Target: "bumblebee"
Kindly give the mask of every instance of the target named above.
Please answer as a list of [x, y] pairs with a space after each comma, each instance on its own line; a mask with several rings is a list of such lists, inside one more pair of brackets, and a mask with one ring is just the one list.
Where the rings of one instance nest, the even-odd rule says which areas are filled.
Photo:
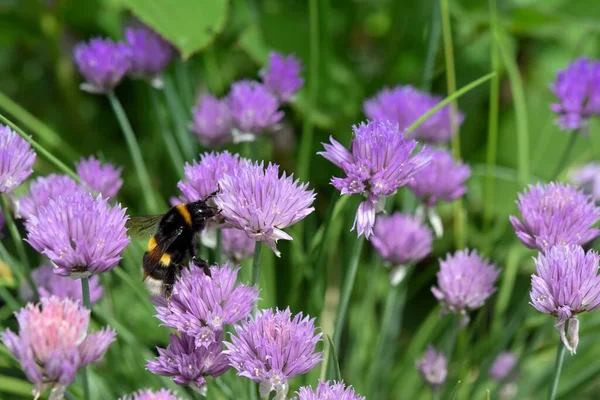
[[215, 196], [215, 192], [200, 201], [175, 205], [166, 214], [160, 215], [131, 217], [125, 226], [134, 234], [153, 233], [149, 240], [142, 262], [143, 277], [142, 279], [153, 296], [163, 295], [166, 299], [170, 300], [174, 283], [179, 276], [182, 269], [190, 259], [195, 264], [201, 267], [208, 276], [210, 276], [210, 270], [207, 262], [197, 257], [197, 236], [204, 228], [208, 220], [219, 213], [217, 208], [209, 205], [209, 199]]

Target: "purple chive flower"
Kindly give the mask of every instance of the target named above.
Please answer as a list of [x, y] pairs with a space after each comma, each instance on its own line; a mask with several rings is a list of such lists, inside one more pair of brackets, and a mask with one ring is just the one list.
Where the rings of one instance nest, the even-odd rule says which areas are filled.
[[[39, 267], [32, 272], [32, 278], [38, 289], [40, 297], [48, 297], [55, 296], [59, 298], [68, 298], [77, 301], [82, 301], [81, 283], [80, 281], [57, 275], [53, 271], [53, 266], [48, 264]], [[92, 304], [96, 303], [103, 294], [103, 290], [98, 276], [93, 276], [89, 278], [90, 300]], [[32, 301], [34, 298], [33, 293], [29, 285], [24, 283], [21, 287], [19, 293], [21, 298], [25, 301]]]
[[600, 202], [600, 163], [596, 162], [591, 162], [573, 171], [569, 175], [569, 181], [576, 187], [580, 189], [585, 193], [591, 196], [592, 199], [596, 202]]
[[157, 311], [157, 317], [166, 325], [195, 338], [196, 347], [204, 347], [209, 348], [223, 331], [225, 325], [233, 324], [242, 320], [249, 316], [258, 297], [258, 290], [253, 287], [248, 287], [242, 284], [236, 285], [239, 267], [233, 269], [227, 264], [221, 266], [210, 266], [211, 277], [207, 276], [201, 268], [191, 264], [190, 269], [183, 269], [181, 276], [174, 285], [172, 298], [169, 306], [164, 300], [158, 300]]
[[[364, 111], [367, 118], [372, 120], [387, 121], [393, 124], [398, 124], [401, 131], [403, 131], [441, 101], [441, 97], [428, 94], [409, 85], [403, 86], [399, 85], [391, 89], [384, 89], [364, 103]], [[432, 143], [441, 143], [449, 141], [452, 136], [451, 111], [449, 106], [444, 106], [411, 133], [411, 136], [419, 140]], [[456, 113], [455, 123], [458, 128], [462, 123], [465, 117], [460, 113]]]
[[166, 349], [158, 348], [159, 355], [155, 361], [149, 361], [146, 368], [151, 372], [158, 375], [173, 377], [173, 381], [178, 384], [184, 386], [191, 385], [197, 390], [203, 392], [206, 388], [206, 376], [217, 377], [230, 368], [228, 360], [226, 356], [223, 352], [222, 332], [217, 335], [216, 340], [212, 342], [207, 346], [196, 347], [194, 338], [183, 334], [180, 336], [173, 334], [170, 335], [170, 344]]
[[276, 97], [270, 93], [268, 89], [262, 84], [254, 81], [243, 80], [233, 84], [227, 97], [226, 101], [231, 113], [235, 128], [238, 130], [237, 135], [240, 136], [239, 140], [243, 140], [244, 134], [258, 135], [277, 124], [283, 117], [284, 113], [278, 110], [279, 103]]
[[246, 162], [232, 175], [226, 175], [219, 181], [220, 189], [215, 198], [215, 203], [228, 224], [245, 232], [249, 238], [266, 243], [273, 250], [278, 257], [280, 254], [276, 247], [276, 243], [279, 239], [292, 240], [293, 238], [282, 230], [292, 225], [301, 220], [314, 211], [312, 204], [315, 198], [314, 192], [307, 189], [308, 184], [301, 184], [298, 180], [294, 181], [293, 175], [287, 176], [285, 172], [279, 177], [279, 165], [271, 164], [265, 169], [263, 164]]
[[183, 400], [181, 397], [177, 396], [168, 389], [162, 389], [158, 391], [154, 391], [150, 389], [143, 389], [136, 392], [126, 396], [119, 398], [119, 400]]
[[80, 43], [74, 47], [74, 59], [80, 72], [87, 81], [81, 85], [81, 89], [91, 93], [106, 93], [112, 91], [115, 87], [129, 70], [131, 66], [131, 51], [127, 45], [119, 42], [115, 42], [110, 39], [95, 38], [86, 43]]
[[261, 78], [267, 88], [283, 103], [292, 101], [297, 91], [301, 89], [304, 84], [304, 80], [300, 75], [302, 68], [301, 61], [293, 55], [286, 57], [282, 54], [275, 52], [270, 53], [268, 66], [260, 72]]
[[319, 381], [316, 392], [310, 387], [301, 387], [297, 393], [298, 397], [293, 400], [367, 400], [364, 396], [357, 394], [351, 386], [345, 386], [343, 382], [327, 381]]
[[235, 334], [231, 334], [231, 342], [225, 342], [226, 352], [231, 366], [237, 370], [237, 374], [260, 383], [259, 389], [260, 395], [264, 397], [272, 391], [276, 392], [275, 400], [285, 399], [289, 388], [288, 381], [297, 375], [306, 373], [316, 366], [322, 359], [322, 352], [315, 352], [317, 343], [321, 340], [322, 334], [315, 333], [314, 320], [307, 317], [303, 317], [301, 312], [292, 318], [289, 308], [284, 311], [263, 310], [250, 319], [235, 326]]
[[431, 253], [432, 248], [433, 236], [431, 230], [421, 222], [421, 220], [415, 217], [397, 212], [389, 216], [383, 216], [378, 218], [374, 227], [374, 234], [371, 240], [372, 245], [383, 260], [391, 266], [392, 270], [391, 280], [394, 285], [398, 284], [404, 277], [406, 270], [406, 264], [419, 262], [424, 258]]
[[112, 207], [100, 196], [95, 199], [89, 194], [76, 193], [67, 197], [60, 196], [55, 200], [51, 200], [47, 206], [38, 209], [37, 214], [30, 217], [25, 223], [28, 233], [27, 240], [34, 249], [50, 259], [55, 265], [54, 271], [57, 275], [76, 277], [88, 277], [92, 274], [107, 272], [116, 266], [121, 260], [121, 253], [130, 242], [126, 232], [125, 223], [127, 219], [124, 209], [119, 205]]
[[439, 201], [452, 202], [466, 193], [465, 181], [471, 176], [471, 171], [469, 167], [461, 162], [455, 162], [451, 153], [446, 150], [440, 149], [428, 149], [423, 152], [432, 159], [430, 163], [414, 175], [414, 179], [409, 182], [408, 186], [418, 199], [424, 203], [429, 207], [433, 207]]
[[155, 32], [146, 26], [142, 25], [138, 27], [130, 27], [125, 29], [125, 41], [130, 50], [129, 53], [129, 58], [131, 65], [128, 72], [132, 77], [141, 78], [153, 79], [160, 75], [162, 71], [168, 67], [174, 55], [174, 49], [171, 44]]
[[343, 194], [359, 194], [365, 196], [366, 200], [361, 203], [357, 212], [353, 228], [357, 230], [359, 236], [364, 233], [367, 239], [372, 235], [376, 213], [383, 211], [385, 197], [394, 193], [400, 187], [408, 183], [415, 173], [422, 168], [429, 162], [429, 158], [420, 153], [413, 155], [417, 142], [404, 137], [397, 125], [386, 122], [368, 122], [355, 125], [353, 129], [355, 136], [351, 144], [351, 152], [331, 137], [331, 144], [323, 144], [325, 151], [318, 153], [342, 169], [346, 175], [345, 179], [334, 177], [331, 184]]
[[534, 259], [536, 266], [536, 273], [532, 275], [531, 304], [539, 311], [557, 317], [556, 327], [566, 348], [574, 355], [579, 339], [579, 322], [576, 315], [583, 312], [591, 312], [600, 307], [600, 279], [598, 275], [599, 259], [599, 254], [591, 250], [586, 253], [579, 245], [570, 245], [568, 246], [556, 246], [547, 251], [546, 254], [541, 253]]
[[437, 275], [439, 285], [432, 287], [432, 293], [442, 304], [444, 312], [450, 312], [462, 315], [461, 325], [465, 326], [469, 320], [467, 312], [481, 307], [484, 303], [496, 290], [494, 284], [500, 272], [492, 263], [478, 255], [476, 250], [457, 251], [454, 255], [448, 254], [446, 260], [440, 260], [440, 270]]
[[49, 298], [42, 298], [41, 303], [34, 305], [30, 303], [15, 314], [19, 325], [19, 334], [13, 333], [10, 329], [0, 334], [0, 338], [6, 347], [19, 360], [28, 380], [34, 384], [34, 394], [36, 398], [47, 389], [51, 389], [50, 399], [62, 399], [65, 389], [74, 381], [77, 370], [101, 358], [115, 339], [116, 334], [110, 327], [91, 334], [87, 332], [90, 318], [90, 310], [84, 308], [81, 304], [70, 299], [61, 299], [54, 296]]
[[0, 194], [5, 193], [11, 193], [14, 189], [20, 185], [31, 175], [36, 158], [36, 154], [31, 147], [28, 142], [8, 127], [0, 124]]
[[511, 352], [501, 352], [497, 357], [492, 364], [489, 371], [489, 375], [493, 380], [498, 381], [502, 381], [506, 380], [513, 371], [517, 363], [518, 359], [516, 354]]
[[600, 114], [600, 62], [591, 62], [584, 58], [575, 61], [569, 65], [567, 69], [558, 71], [556, 80], [551, 87], [552, 92], [556, 95], [558, 102], [551, 105], [551, 110], [558, 114], [557, 123], [563, 130], [569, 130], [585, 128], [583, 133], [587, 133], [587, 121], [591, 116]]
[[444, 383], [447, 377], [448, 360], [445, 355], [441, 352], [438, 353], [432, 345], [429, 345], [422, 359], [418, 360], [416, 364], [417, 369], [423, 381], [432, 388], [432, 390], [437, 391]]
[[235, 263], [239, 263], [253, 255], [255, 248], [255, 241], [249, 238], [245, 232], [236, 228], [222, 228], [222, 252], [227, 259]]
[[225, 100], [220, 100], [211, 95], [203, 95], [192, 110], [193, 122], [191, 129], [196, 135], [203, 146], [211, 148], [218, 148], [230, 142], [232, 138], [231, 134], [233, 127], [233, 122], [231, 112]]
[[582, 245], [592, 240], [600, 234], [600, 230], [590, 227], [600, 221], [600, 208], [596, 206], [590, 197], [566, 184], [552, 182], [545, 185], [540, 184], [530, 185], [525, 193], [519, 195], [517, 205], [522, 217], [522, 221], [510, 215], [510, 221], [520, 241], [529, 248], [538, 249], [543, 252], [556, 245], [578, 244]]
[[43, 177], [39, 177], [32, 182], [29, 189], [29, 194], [18, 197], [15, 201], [15, 208], [17, 216], [21, 218], [28, 219], [37, 214], [39, 209], [48, 205], [51, 200], [56, 199], [60, 196], [69, 196], [78, 193], [88, 193], [87, 189], [80, 185], [67, 175], [62, 175], [53, 174]]
[[92, 156], [87, 159], [81, 159], [77, 165], [76, 163], [76, 172], [86, 186], [97, 194], [101, 194], [103, 197], [112, 198], [116, 196], [123, 183], [121, 176], [122, 168], [118, 168], [109, 163], [103, 164], [93, 156]]

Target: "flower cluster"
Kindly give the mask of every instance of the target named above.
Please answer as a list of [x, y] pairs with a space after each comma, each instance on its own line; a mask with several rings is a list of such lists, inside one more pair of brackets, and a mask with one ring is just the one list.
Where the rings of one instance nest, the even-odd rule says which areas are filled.
[[229, 260], [235, 263], [238, 263], [252, 256], [255, 249], [255, 241], [249, 238], [245, 232], [236, 228], [224, 228], [222, 231], [222, 251], [224, 256]]
[[129, 49], [130, 61], [130, 68], [128, 72], [132, 77], [136, 77], [150, 79], [155, 79], [164, 70], [168, 67], [175, 53], [174, 49], [170, 43], [165, 40], [155, 32], [144, 25], [126, 28], [124, 34], [126, 43]]
[[116, 196], [123, 183], [121, 176], [122, 168], [119, 168], [109, 163], [103, 164], [93, 156], [86, 159], [81, 159], [76, 165], [76, 172], [85, 186], [95, 193], [107, 198], [112, 198]]
[[576, 187], [580, 189], [585, 193], [591, 196], [592, 199], [596, 202], [600, 202], [600, 163], [596, 162], [591, 162], [573, 171], [569, 175], [569, 181]]
[[200, 97], [197, 103], [192, 110], [193, 122], [191, 129], [196, 135], [202, 145], [211, 148], [217, 148], [222, 146], [231, 141], [231, 134], [233, 127], [233, 122], [231, 112], [225, 100], [220, 100], [213, 96], [208, 94]]
[[31, 175], [36, 158], [36, 154], [31, 148], [29, 143], [8, 127], [0, 124], [0, 194], [7, 193], [11, 193], [14, 189], [20, 185]]
[[501, 352], [497, 357], [492, 364], [489, 371], [489, 376], [494, 380], [500, 382], [508, 379], [513, 372], [518, 360], [517, 355], [511, 352]]
[[435, 391], [441, 387], [447, 378], [448, 361], [445, 355], [441, 352], [438, 353], [433, 346], [429, 345], [427, 350], [422, 359], [421, 359], [416, 362], [416, 366], [424, 382], [428, 385]]
[[355, 137], [352, 141], [351, 152], [334, 139], [330, 137], [331, 144], [323, 144], [326, 151], [318, 153], [342, 169], [347, 177], [343, 178], [333, 177], [332, 184], [343, 194], [356, 194], [363, 195], [367, 199], [361, 203], [357, 212], [353, 229], [356, 228], [359, 236], [364, 234], [367, 239], [372, 235], [376, 213], [381, 212], [384, 206], [385, 197], [395, 193], [398, 188], [408, 183], [418, 171], [424, 167], [430, 159], [421, 152], [413, 154], [417, 145], [416, 141], [405, 138], [397, 125], [380, 121], [363, 123], [353, 127]]
[[6, 347], [20, 362], [27, 378], [35, 385], [34, 390], [36, 398], [47, 389], [51, 389], [50, 400], [62, 400], [65, 389], [74, 381], [77, 370], [101, 358], [115, 339], [116, 332], [107, 327], [95, 333], [87, 333], [90, 317], [90, 311], [82, 307], [80, 303], [67, 298], [61, 299], [54, 297], [42, 298], [40, 305], [29, 304], [15, 314], [20, 328], [18, 335], [9, 330], [0, 334], [0, 338]]
[[31, 182], [28, 194], [18, 197], [15, 201], [15, 212], [17, 216], [26, 220], [36, 215], [40, 209], [47, 206], [51, 201], [56, 199], [60, 196], [66, 197], [71, 196], [77, 193], [86, 193], [87, 190], [70, 177], [66, 175], [51, 174], [44, 177], [39, 177]]
[[177, 396], [170, 391], [166, 389], [162, 389], [158, 391], [153, 391], [150, 389], [143, 389], [129, 395], [119, 398], [119, 400], [183, 400], [181, 397]]
[[365, 400], [365, 397], [357, 394], [351, 386], [345, 386], [343, 382], [327, 381], [320, 381], [315, 392], [311, 387], [301, 387], [297, 393], [298, 397], [293, 400]]
[[265, 86], [283, 103], [291, 101], [299, 89], [304, 85], [304, 81], [300, 75], [302, 68], [301, 62], [293, 55], [286, 56], [272, 51], [269, 58], [269, 64], [265, 69], [261, 70], [260, 75]]
[[[402, 132], [441, 101], [440, 97], [427, 94], [409, 85], [403, 86], [399, 85], [391, 89], [384, 89], [372, 98], [365, 101], [364, 106], [365, 115], [371, 120], [388, 121], [393, 124], [397, 124]], [[444, 106], [411, 133], [411, 137], [415, 137], [419, 140], [434, 143], [446, 142], [451, 139], [453, 132], [451, 121], [451, 111], [449, 106]], [[454, 123], [458, 126], [463, 123], [464, 117], [459, 113], [455, 117]]]

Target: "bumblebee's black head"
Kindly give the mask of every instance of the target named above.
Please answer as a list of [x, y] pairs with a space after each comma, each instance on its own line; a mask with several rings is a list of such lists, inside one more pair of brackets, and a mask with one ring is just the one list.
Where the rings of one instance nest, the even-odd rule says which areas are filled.
[[192, 220], [192, 225], [195, 229], [199, 230], [203, 229], [206, 224], [207, 220], [217, 215], [219, 211], [216, 207], [212, 206], [205, 200], [199, 201], [187, 204], [188, 209]]

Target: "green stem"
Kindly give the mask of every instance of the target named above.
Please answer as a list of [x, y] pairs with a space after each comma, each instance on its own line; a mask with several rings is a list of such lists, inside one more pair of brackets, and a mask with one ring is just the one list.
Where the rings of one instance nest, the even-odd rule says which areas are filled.
[[119, 100], [113, 92], [109, 92], [107, 95], [112, 108], [117, 118], [126, 141], [128, 149], [133, 161], [137, 176], [141, 186], [148, 211], [155, 213], [159, 211], [158, 205], [151, 184], [150, 178], [142, 156], [142, 153], [130, 123], [124, 110]]
[[440, 391], [438, 390], [432, 389], [432, 400], [439, 400], [440, 398]]
[[[258, 289], [260, 282], [260, 272], [262, 253], [262, 243], [259, 241], [255, 241], [255, 248], [253, 257], [252, 268], [251, 282], [251, 286], [256, 286]], [[258, 303], [256, 303], [253, 311], [257, 311], [258, 307]]]
[[210, 48], [205, 50], [203, 59], [205, 68], [208, 74], [212, 79], [206, 83], [211, 84], [211, 88], [213, 92], [217, 95], [221, 94], [224, 88], [224, 80], [221, 74], [218, 62], [216, 57], [214, 48]]
[[182, 176], [184, 161], [183, 157], [166, 122], [163, 108], [159, 99], [157, 90], [151, 87], [149, 87], [155, 115], [159, 123], [159, 128], [168, 153], [173, 164], [174, 169], [180, 178]]
[[310, 58], [309, 75], [310, 79], [307, 109], [307, 114], [304, 120], [302, 136], [300, 147], [300, 155], [298, 176], [301, 181], [307, 181], [309, 177], [314, 134], [314, 126], [312, 113], [316, 107], [319, 83], [319, 58], [320, 54], [319, 43], [319, 13], [318, 0], [309, 0], [309, 15], [310, 37]]
[[177, 95], [174, 84], [170, 76], [164, 76], [164, 93], [166, 97], [167, 103], [174, 121], [176, 136], [180, 147], [185, 157], [188, 161], [193, 159], [195, 157], [196, 147], [192, 139], [190, 132], [188, 132], [187, 125], [189, 118], [180, 101]]
[[31, 271], [31, 267], [26, 252], [25, 247], [23, 243], [23, 239], [20, 234], [17, 226], [9, 209], [9, 204], [6, 196], [1, 196], [0, 207], [4, 216], [6, 225], [7, 225], [16, 249], [20, 262], [22, 270], [20, 271], [26, 281], [33, 291], [35, 298], [39, 298], [39, 294], [36, 286], [32, 278]]
[[217, 229], [216, 236], [216, 240], [215, 257], [216, 263], [220, 265], [223, 263], [222, 244], [222, 229]]
[[569, 140], [567, 146], [564, 151], [558, 164], [551, 178], [551, 181], [556, 180], [563, 169], [567, 166], [567, 162], [571, 153], [580, 134], [578, 129], [571, 132]]
[[[559, 381], [563, 363], [565, 355], [566, 349], [560, 338], [559, 341], [555, 363], [555, 367], [553, 376], [551, 389], [549, 395], [549, 400], [554, 400], [557, 394]], [[565, 326], [565, 331], [568, 335], [569, 323], [568, 320]]]
[[[91, 311], [90, 297], [89, 282], [88, 278], [81, 278], [82, 292], [82, 298], [84, 307]], [[82, 368], [83, 387], [84, 393], [84, 400], [91, 400], [90, 394], [89, 381], [88, 369], [88, 365]]]
[[34, 140], [22, 130], [8, 119], [2, 115], [0, 115], [0, 122], [2, 122], [10, 127], [24, 139], [40, 154], [59, 169], [73, 178], [77, 182], [81, 183], [80, 179], [74, 171], [70, 169], [70, 168], [42, 146]]
[[347, 270], [337, 311], [334, 327], [333, 343], [335, 348], [339, 351], [340, 347], [341, 337], [346, 317], [350, 298], [354, 285], [363, 246], [365, 240], [364, 235], [358, 238], [353, 250], [350, 260], [350, 263]]
[[429, 92], [431, 89], [435, 67], [435, 61], [439, 44], [440, 28], [440, 19], [439, 0], [432, 0], [432, 10], [429, 35], [426, 58], [424, 66], [423, 79], [421, 86], [422, 90]]

